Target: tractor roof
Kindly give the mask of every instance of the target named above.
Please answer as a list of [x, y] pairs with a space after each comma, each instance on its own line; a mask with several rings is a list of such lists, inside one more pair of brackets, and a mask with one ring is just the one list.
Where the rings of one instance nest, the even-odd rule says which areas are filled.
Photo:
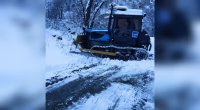
[[128, 9], [127, 7], [123, 6], [116, 6], [113, 14], [116, 15], [132, 15], [143, 16], [144, 15], [143, 10], [139, 9]]

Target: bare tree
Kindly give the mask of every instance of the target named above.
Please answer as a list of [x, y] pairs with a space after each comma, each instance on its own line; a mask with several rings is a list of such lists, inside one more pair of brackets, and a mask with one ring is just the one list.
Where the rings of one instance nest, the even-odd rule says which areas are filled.
[[85, 15], [84, 28], [88, 28], [89, 26], [89, 19], [90, 21], [92, 7], [94, 3], [94, 0], [89, 0], [87, 3], [86, 8]]
[[94, 0], [88, 0], [87, 5], [86, 3], [86, 7], [84, 4], [84, 0], [79, 0], [81, 8], [80, 8], [83, 14], [82, 13], [83, 17], [82, 16], [83, 24], [83, 32], [86, 28], [90, 28], [94, 26], [94, 22], [97, 15], [100, 10], [106, 1], [107, 0], [102, 0], [102, 1], [97, 3], [97, 7], [94, 7], [94, 3], [98, 2]]
[[97, 14], [102, 7], [106, 1], [107, 0], [102, 0], [104, 1], [101, 1], [95, 9], [93, 14], [93, 18], [92, 16], [90, 27], [92, 28], [94, 25], [95, 17], [96, 19]]
[[84, 22], [86, 18], [85, 17], [85, 9], [84, 5], [83, 0], [80, 0], [81, 7], [83, 15], [83, 20]]

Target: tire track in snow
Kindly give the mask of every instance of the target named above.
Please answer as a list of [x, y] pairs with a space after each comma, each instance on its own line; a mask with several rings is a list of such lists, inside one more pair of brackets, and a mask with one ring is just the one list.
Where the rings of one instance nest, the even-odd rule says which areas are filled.
[[68, 76], [62, 77], [60, 77], [59, 73], [61, 73], [65, 72], [70, 74], [84, 70], [85, 70], [96, 67], [96, 65], [97, 67], [99, 63], [94, 63], [96, 64], [90, 64], [92, 65], [82, 67], [74, 70], [69, 71], [71, 72], [65, 71], [60, 70], [56, 72], [57, 75], [50, 78], [51, 79], [46, 79], [46, 87], [50, 86], [63, 80], [69, 77], [71, 77], [66, 74]]
[[[96, 97], [100, 94], [108, 89], [113, 85], [111, 84], [120, 84], [136, 88], [145, 88], [144, 86], [150, 82], [153, 81], [153, 77], [150, 75], [152, 71], [148, 71], [144, 73], [140, 73], [133, 75], [129, 76], [125, 76], [129, 74], [127, 74], [120, 76], [114, 73], [116, 73], [123, 72], [121, 71], [120, 71], [122, 67], [108, 65], [106, 64], [99, 64], [96, 66], [88, 67], [84, 67], [73, 70], [69, 70], [71, 71], [67, 73], [65, 73], [70, 75], [69, 77], [67, 77], [58, 83], [55, 83], [52, 85], [56, 87], [52, 90], [47, 91], [47, 99], [46, 108], [50, 110], [59, 109], [65, 109], [65, 110], [69, 107], [72, 107], [68, 109], [70, 110], [73, 108], [77, 108], [78, 106], [82, 106], [89, 100], [91, 96], [95, 96]], [[122, 108], [122, 104], [128, 110], [130, 109], [135, 110], [146, 110], [145, 107], [146, 107], [149, 100], [145, 97], [141, 96], [137, 96], [136, 94], [142, 94], [145, 92], [141, 91], [137, 91], [133, 93], [132, 94], [139, 98], [133, 100], [133, 102], [131, 106], [130, 103], [128, 106], [122, 103], [122, 100], [128, 100], [131, 98], [127, 98], [123, 99], [123, 97], [117, 96], [119, 98], [114, 98], [113, 103], [108, 106], [105, 110], [121, 110], [118, 108]], [[95, 102], [97, 103], [91, 103], [92, 106], [98, 106], [100, 99], [98, 98]], [[78, 76], [74, 79], [70, 79], [70, 78], [72, 74], [73, 77], [73, 75]], [[58, 84], [62, 84], [60, 87], [56, 86]], [[105, 101], [102, 98], [101, 101]], [[94, 110], [92, 109], [86, 109], [89, 110]], [[116, 93], [117, 95], [121, 93]], [[110, 92], [110, 94], [114, 94], [112, 93]], [[105, 109], [101, 109], [99, 110], [103, 110]], [[80, 110], [82, 110], [81, 107]], [[115, 76], [117, 75], [118, 77]], [[120, 90], [115, 90], [118, 91]]]
[[153, 72], [147, 71], [147, 72], [139, 74], [134, 75], [129, 77], [129, 78], [125, 76], [114, 79], [110, 82], [111, 84], [111, 86], [104, 90], [99, 93], [100, 94], [90, 95], [89, 97], [85, 97], [78, 101], [68, 108], [70, 110], [152, 110], [153, 104], [152, 97], [149, 99], [148, 95], [151, 95], [144, 89], [148, 89], [149, 84], [153, 82], [154, 78], [152, 74], [154, 74]]
[[65, 77], [67, 77], [61, 81], [57, 82], [59, 83], [54, 83], [53, 85], [46, 87], [46, 90], [49, 91], [53, 89], [55, 89], [61, 86], [65, 85], [65, 84], [77, 79], [86, 77], [87, 76], [96, 76], [100, 75], [98, 74], [103, 75], [103, 73], [106, 73], [105, 70], [110, 70], [108, 69], [116, 66], [112, 66], [103, 64], [98, 64], [98, 65], [92, 68], [86, 69], [84, 69], [80, 71], [76, 71], [72, 73], [69, 72], [65, 73]]
[[110, 87], [103, 91], [98, 94], [94, 95], [94, 96], [92, 95], [88, 98], [86, 98], [74, 104], [74, 106], [71, 106], [67, 109], [70, 110], [131, 110], [134, 103], [135, 91], [134, 87], [133, 86], [121, 83], [112, 83]]
[[154, 93], [153, 89], [154, 77], [154, 72], [152, 71], [146, 71], [148, 72], [132, 75], [134, 76], [123, 76], [113, 79], [113, 82], [117, 83], [121, 83], [131, 85], [137, 89], [135, 89], [136, 91], [135, 97], [134, 101], [135, 99], [133, 106], [131, 110], [154, 110], [154, 97], [153, 99]]
[[[65, 109], [82, 98], [83, 97], [87, 96], [89, 94], [93, 94], [93, 95], [102, 91], [106, 89], [110, 84], [109, 80], [107, 80], [108, 78], [114, 74], [116, 74], [122, 68], [115, 66], [113, 66], [106, 69], [104, 69], [100, 71], [95, 71], [94, 73], [90, 73], [90, 75], [83, 77], [79, 77], [79, 78], [67, 83], [67, 84], [64, 85], [53, 90], [47, 92], [46, 95], [47, 99], [46, 97], [47, 103], [46, 101], [46, 106], [48, 110], [63, 109]], [[85, 73], [80, 73], [83, 74]]]
[[154, 72], [152, 71], [146, 71], [146, 72], [133, 75], [129, 76], [121, 76], [110, 80], [112, 80], [112, 81], [117, 83], [117, 82], [131, 85], [137, 87], [143, 88], [143, 87], [148, 85], [150, 83], [154, 81]]

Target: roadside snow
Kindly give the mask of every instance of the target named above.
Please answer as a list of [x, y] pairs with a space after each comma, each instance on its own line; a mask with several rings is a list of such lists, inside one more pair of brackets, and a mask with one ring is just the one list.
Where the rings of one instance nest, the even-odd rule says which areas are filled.
[[[51, 30], [47, 30], [46, 39], [46, 67], [48, 68], [47, 71], [53, 69], [55, 67], [59, 67], [66, 64], [71, 65], [76, 64], [78, 62], [83, 62], [79, 65], [82, 66], [86, 64], [86, 63], [90, 63], [95, 62], [95, 59], [88, 58], [84, 56], [73, 54], [69, 54], [70, 47], [72, 44], [72, 39], [69, 39], [68, 36], [63, 36], [59, 31]], [[61, 38], [62, 36], [62, 40], [58, 40], [59, 35]], [[85, 60], [86, 59], [88, 60]]]
[[151, 41], [152, 47], [149, 53], [154, 55], [155, 49], [155, 37], [150, 37]]
[[120, 60], [111, 60], [107, 58], [108, 59], [103, 59], [102, 62], [104, 64], [111, 65], [115, 65], [123, 68], [122, 69], [118, 74], [117, 74], [111, 77], [114, 78], [124, 76], [130, 76], [136, 74], [143, 73], [147, 71], [154, 71], [154, 62], [152, 60], [136, 61], [125, 61], [127, 62]]

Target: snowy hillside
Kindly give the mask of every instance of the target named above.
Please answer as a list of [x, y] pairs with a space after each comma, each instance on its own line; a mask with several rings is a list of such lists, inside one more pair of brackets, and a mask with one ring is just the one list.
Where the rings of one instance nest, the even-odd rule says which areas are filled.
[[47, 109], [58, 109], [81, 110], [106, 110], [110, 109], [115, 110], [129, 110], [134, 109], [153, 110], [154, 108], [153, 90], [154, 74], [154, 60], [138, 61], [130, 61], [112, 60], [108, 58], [98, 58], [91, 55], [87, 54], [70, 53], [70, 49], [72, 45], [72, 39], [77, 35], [72, 35], [64, 32], [47, 29], [46, 34], [46, 95]]

